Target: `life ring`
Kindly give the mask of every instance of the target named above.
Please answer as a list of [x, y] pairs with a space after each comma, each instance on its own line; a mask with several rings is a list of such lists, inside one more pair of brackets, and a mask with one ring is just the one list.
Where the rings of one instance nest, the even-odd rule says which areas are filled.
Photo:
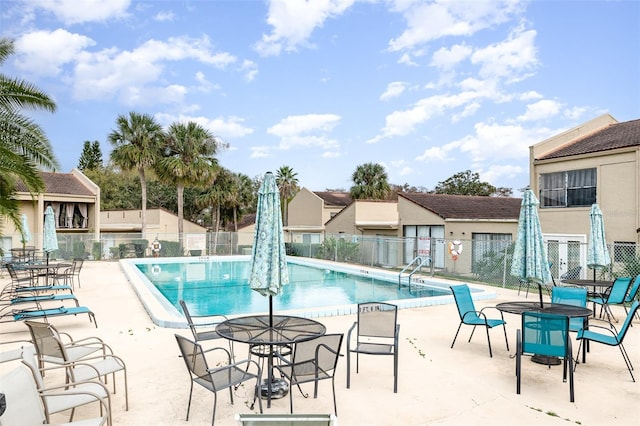
[[161, 245], [159, 241], [155, 240], [156, 241], [152, 242], [151, 248], [153, 252], [159, 252], [161, 249]]
[[162, 271], [160, 266], [158, 265], [153, 265], [151, 271], [154, 276], [155, 276], [159, 275]]
[[452, 259], [455, 261], [457, 260], [459, 255], [461, 254], [463, 250], [463, 246], [461, 241], [457, 240], [456, 240], [449, 243], [449, 253]]

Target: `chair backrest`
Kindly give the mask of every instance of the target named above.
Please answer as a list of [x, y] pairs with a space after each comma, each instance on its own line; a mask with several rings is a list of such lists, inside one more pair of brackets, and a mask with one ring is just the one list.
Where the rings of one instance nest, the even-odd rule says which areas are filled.
[[[551, 301], [553, 303], [558, 303], [575, 306], [583, 307], [587, 307], [587, 289], [583, 287], [553, 287]], [[583, 328], [585, 319], [581, 318], [570, 318], [570, 329], [576, 331], [579, 329]]]
[[366, 302], [358, 304], [358, 337], [365, 337], [394, 338], [396, 334], [397, 314], [397, 306], [392, 304], [381, 302]]
[[47, 323], [28, 320], [24, 322], [28, 327], [39, 358], [47, 357], [56, 358], [66, 361], [67, 359], [67, 355], [62, 342], [60, 336], [55, 327]]
[[629, 310], [627, 317], [625, 321], [620, 329], [616, 338], [619, 343], [622, 343], [623, 340], [634, 316], [640, 305], [640, 301], [635, 301]]
[[617, 277], [611, 287], [610, 293], [607, 298], [607, 304], [618, 304], [623, 303], [628, 292], [631, 284], [631, 277]]
[[183, 359], [188, 370], [194, 379], [196, 377], [206, 380], [210, 380], [209, 368], [201, 345], [181, 335], [175, 334], [176, 339]]
[[7, 425], [22, 425], [27, 426], [38, 425], [42, 425], [46, 419], [43, 404], [31, 373], [25, 365], [18, 365], [17, 367], [0, 376], [0, 393], [4, 393], [6, 400], [6, 409], [0, 418], [0, 424]]
[[78, 276], [82, 268], [84, 261], [84, 259], [82, 258], [74, 258], [72, 264], [72, 273]]
[[197, 339], [197, 332], [195, 324], [192, 318], [188, 309], [185, 301], [181, 299], [180, 298], [179, 302], [189, 326], [195, 339]]
[[523, 312], [522, 317], [522, 353], [560, 357], [571, 356], [568, 352], [569, 326], [568, 316], [533, 312]]
[[561, 274], [561, 279], [578, 279], [580, 276], [580, 272], [582, 268], [581, 266], [577, 266], [570, 269], [562, 275]]
[[454, 297], [459, 315], [461, 320], [469, 320], [478, 319], [475, 306], [468, 285], [465, 284], [461, 285], [454, 285], [450, 286]]
[[[327, 334], [311, 340], [300, 342], [295, 345], [292, 361], [293, 365], [307, 360], [317, 360], [317, 367], [327, 373], [335, 370], [340, 354], [340, 349], [343, 338], [343, 334]], [[313, 370], [309, 372], [313, 375]]]
[[637, 294], [640, 289], [640, 274], [638, 274], [635, 279], [631, 285], [629, 290], [626, 296], [624, 301], [625, 303], [629, 303], [633, 301]]
[[36, 386], [39, 389], [44, 388], [44, 380], [41, 374], [36, 356], [36, 350], [33, 345], [29, 344], [22, 347], [22, 363], [29, 369]]

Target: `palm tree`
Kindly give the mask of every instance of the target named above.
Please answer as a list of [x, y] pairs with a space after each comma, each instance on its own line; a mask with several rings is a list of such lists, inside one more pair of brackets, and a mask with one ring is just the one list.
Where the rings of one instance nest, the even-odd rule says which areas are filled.
[[[40, 168], [54, 171], [58, 166], [51, 145], [42, 128], [32, 120], [21, 113], [23, 109], [40, 110], [55, 112], [56, 104], [49, 96], [27, 81], [10, 77], [0, 73], [0, 217], [4, 216], [13, 222], [17, 229], [21, 230], [20, 213], [18, 202], [15, 198], [17, 181], [22, 181], [32, 195], [44, 191], [44, 183], [39, 172]], [[14, 41], [7, 38], [0, 38], [0, 65], [6, 61], [8, 57], [14, 53]]]
[[195, 122], [187, 123], [173, 123], [168, 129], [163, 155], [158, 161], [155, 168], [159, 178], [166, 182], [174, 182], [177, 186], [178, 210], [178, 228], [180, 251], [183, 252], [184, 192], [185, 186], [204, 188], [214, 182], [219, 168], [215, 156], [218, 146], [218, 142], [211, 132]]
[[116, 129], [109, 132], [108, 139], [115, 148], [111, 152], [110, 157], [114, 164], [124, 170], [137, 170], [140, 179], [141, 193], [141, 226], [142, 238], [145, 239], [146, 223], [147, 195], [147, 186], [146, 171], [154, 166], [161, 153], [163, 133], [161, 125], [156, 122], [154, 117], [148, 114], [142, 114], [135, 112], [130, 112], [128, 117], [124, 115], [119, 115], [116, 120]]
[[280, 193], [283, 222], [284, 226], [288, 225], [288, 203], [299, 190], [298, 183], [297, 174], [291, 167], [284, 165], [279, 168], [276, 173], [276, 180]]
[[353, 199], [386, 199], [391, 190], [386, 172], [383, 166], [379, 164], [368, 163], [367, 163], [358, 166], [351, 177], [355, 185], [351, 187], [350, 192]]

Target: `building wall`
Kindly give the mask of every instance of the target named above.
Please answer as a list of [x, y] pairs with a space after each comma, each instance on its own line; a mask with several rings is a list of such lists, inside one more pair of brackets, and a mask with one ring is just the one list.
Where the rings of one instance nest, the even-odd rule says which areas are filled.
[[[640, 150], [620, 150], [575, 158], [552, 161], [539, 162], [535, 165], [532, 186], [536, 194], [539, 194], [539, 176], [544, 173], [590, 168], [597, 168], [597, 175], [596, 200], [603, 213], [607, 240], [610, 244], [615, 241], [640, 242], [636, 230], [640, 225], [640, 200], [638, 195], [640, 170], [639, 155]], [[539, 212], [542, 229], [544, 234], [563, 234], [588, 235], [590, 227], [589, 222], [590, 205], [583, 207], [559, 208], [540, 208]]]
[[323, 200], [306, 188], [302, 188], [289, 203], [288, 210], [288, 227], [292, 228], [301, 227], [307, 227], [311, 228], [315, 227], [321, 229], [325, 222], [323, 211]]

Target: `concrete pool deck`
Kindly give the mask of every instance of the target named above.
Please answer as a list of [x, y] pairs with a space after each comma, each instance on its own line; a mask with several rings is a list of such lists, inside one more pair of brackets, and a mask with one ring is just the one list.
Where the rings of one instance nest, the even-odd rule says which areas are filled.
[[[478, 330], [470, 344], [466, 341], [472, 328], [464, 326], [453, 350], [449, 347], [459, 321], [455, 306], [450, 304], [399, 310], [398, 316], [401, 326], [398, 394], [393, 394], [392, 357], [360, 357], [360, 374], [352, 374], [351, 389], [346, 389], [346, 358], [340, 358], [335, 382], [338, 405], [338, 421], [341, 426], [361, 425], [634, 425], [638, 423], [637, 403], [640, 399], [640, 383], [632, 382], [618, 348], [593, 344], [585, 365], [579, 365], [575, 373], [575, 403], [570, 403], [568, 384], [562, 382], [561, 367], [548, 367], [523, 360], [522, 395], [515, 393], [515, 360], [509, 357], [515, 353], [515, 337], [520, 318], [514, 315], [506, 315], [510, 351], [506, 350], [501, 329], [491, 331], [493, 358], [489, 358], [486, 340], [482, 330]], [[116, 377], [120, 392], [112, 396], [114, 425], [207, 425], [211, 423], [213, 395], [204, 389], [195, 388], [189, 422], [185, 421], [189, 384], [189, 380], [183, 361], [179, 358], [174, 333], [190, 336], [189, 330], [158, 327], [153, 323], [116, 262], [87, 262], [82, 269], [82, 287], [75, 290], [80, 303], [94, 310], [98, 323], [98, 329], [85, 316], [51, 318], [51, 324], [75, 337], [98, 336], [104, 339], [128, 365], [130, 409], [125, 412], [121, 377]], [[217, 425], [235, 425], [235, 414], [251, 412], [246, 404], [253, 396], [245, 385], [234, 392], [234, 405], [230, 405], [228, 392], [219, 393], [216, 417]], [[293, 396], [295, 413], [330, 413], [333, 407], [330, 382], [320, 382], [319, 399], [305, 399], [295, 390]], [[625, 346], [633, 361], [640, 362], [640, 321], [636, 320], [625, 339]], [[0, 323], [0, 336], [3, 342], [30, 337], [23, 323]], [[355, 315], [318, 318], [330, 332], [346, 333], [355, 319]], [[496, 299], [476, 301], [477, 308], [511, 300], [525, 300], [516, 291], [490, 287], [496, 294]], [[289, 399], [275, 400], [266, 413], [289, 413]], [[98, 408], [90, 406], [76, 410], [76, 420], [95, 414]], [[614, 306], [615, 317], [624, 318], [624, 310]], [[13, 367], [13, 362], [0, 364], [0, 371]], [[66, 416], [54, 415], [53, 421], [64, 421]], [[1, 286], [9, 282], [6, 274], [0, 281]], [[236, 353], [242, 353], [242, 346], [237, 344]]]

